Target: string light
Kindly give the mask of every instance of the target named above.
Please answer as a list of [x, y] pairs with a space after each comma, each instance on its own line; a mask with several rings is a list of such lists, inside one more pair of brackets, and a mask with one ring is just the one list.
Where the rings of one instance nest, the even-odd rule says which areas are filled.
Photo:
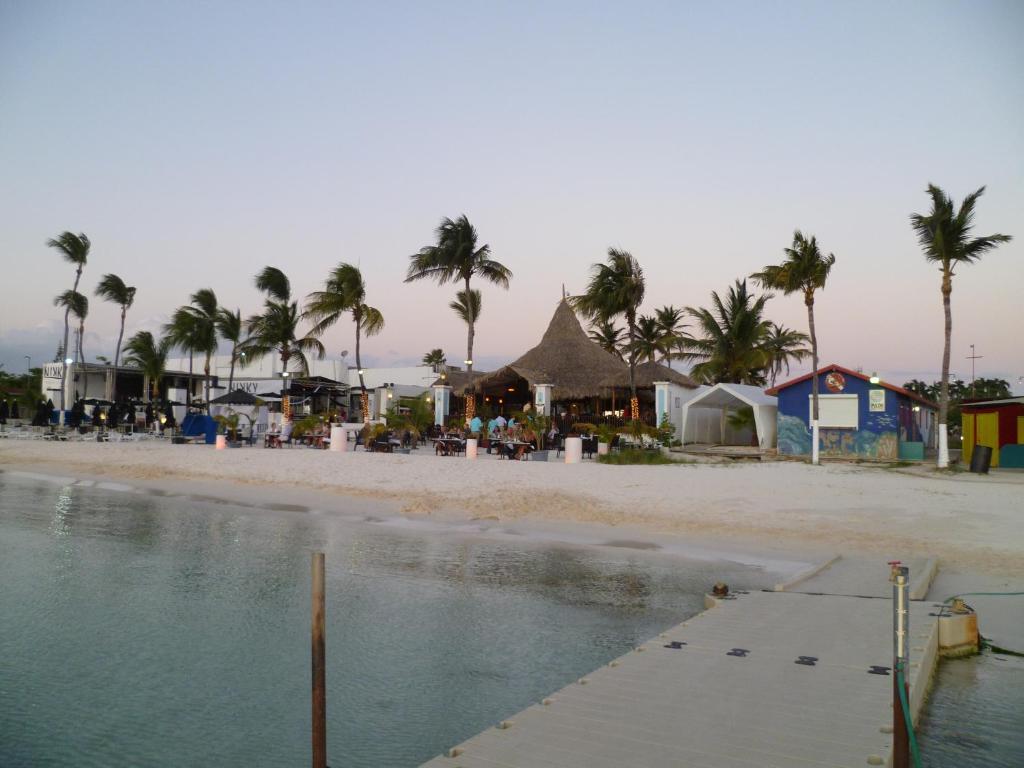
[[631, 419], [635, 421], [639, 420], [640, 416], [639, 403], [638, 398], [634, 397], [630, 400], [631, 414]]

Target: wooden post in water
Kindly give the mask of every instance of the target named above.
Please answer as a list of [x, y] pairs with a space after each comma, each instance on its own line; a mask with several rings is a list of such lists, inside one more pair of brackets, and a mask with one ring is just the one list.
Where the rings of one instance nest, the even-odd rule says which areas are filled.
[[325, 557], [323, 552], [313, 552], [311, 566], [312, 584], [311, 637], [312, 666], [312, 768], [327, 768], [326, 733], [325, 642], [325, 578], [324, 573]]

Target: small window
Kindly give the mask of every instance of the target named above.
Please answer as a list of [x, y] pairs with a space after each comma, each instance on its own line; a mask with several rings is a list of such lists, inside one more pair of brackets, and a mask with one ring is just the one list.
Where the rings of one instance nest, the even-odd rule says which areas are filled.
[[[857, 394], [825, 395], [819, 394], [819, 428], [840, 428], [859, 429], [859, 398]], [[813, 421], [813, 397], [808, 395], [809, 420]]]

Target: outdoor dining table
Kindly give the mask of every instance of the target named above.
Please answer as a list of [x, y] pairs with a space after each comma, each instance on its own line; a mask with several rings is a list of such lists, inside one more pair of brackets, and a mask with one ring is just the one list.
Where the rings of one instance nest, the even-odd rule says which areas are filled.
[[529, 449], [533, 444], [529, 442], [514, 440], [501, 441], [501, 445], [509, 448], [513, 450], [515, 454], [514, 456], [506, 456], [510, 459], [520, 460], [525, 457]]
[[435, 452], [441, 455], [452, 455], [460, 450], [464, 442], [459, 438], [434, 438], [435, 446]]

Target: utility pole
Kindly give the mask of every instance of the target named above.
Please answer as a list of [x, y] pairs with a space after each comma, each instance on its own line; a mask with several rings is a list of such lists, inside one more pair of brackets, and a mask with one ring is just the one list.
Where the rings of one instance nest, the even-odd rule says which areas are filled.
[[971, 391], [972, 399], [976, 397], [975, 374], [975, 360], [984, 358], [975, 354], [975, 345], [971, 344], [970, 346], [972, 354], [965, 359], [971, 360], [972, 370], [972, 374]]
[[892, 561], [890, 565], [891, 572], [890, 577], [893, 587], [893, 726], [894, 735], [892, 768], [910, 768], [910, 742], [908, 728], [909, 713], [904, 710], [903, 701], [909, 701], [908, 688], [905, 678], [908, 666], [908, 653], [907, 642], [909, 634], [908, 586], [909, 576], [909, 568], [901, 565], [900, 561]]

